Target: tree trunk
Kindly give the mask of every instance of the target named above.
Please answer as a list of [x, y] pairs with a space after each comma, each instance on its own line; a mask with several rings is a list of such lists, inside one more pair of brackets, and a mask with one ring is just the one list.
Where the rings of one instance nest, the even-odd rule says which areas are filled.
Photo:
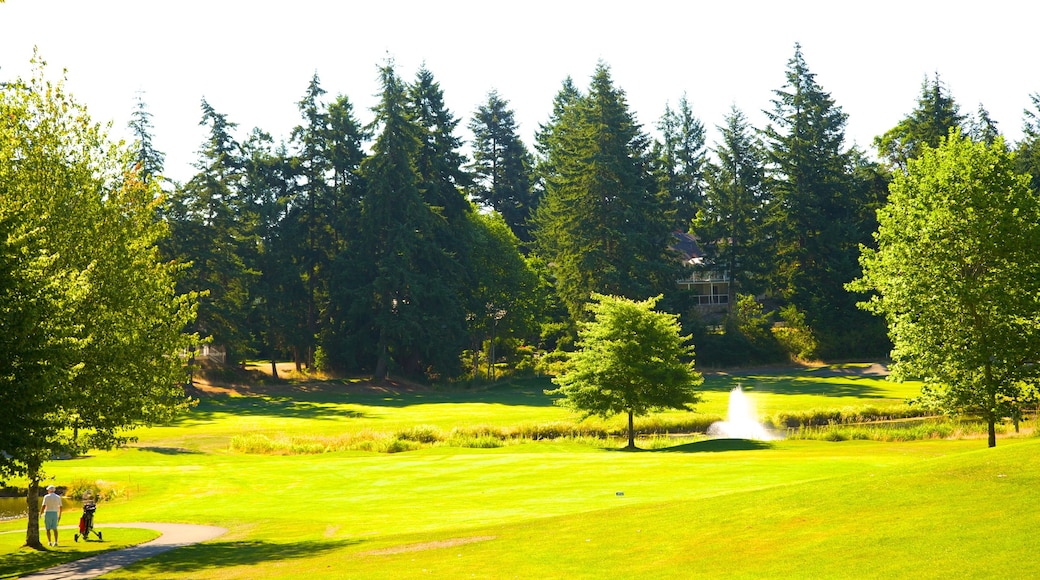
[[988, 418], [988, 447], [995, 447], [996, 445], [995, 418], [991, 417]]
[[28, 467], [28, 471], [29, 483], [27, 495], [27, 513], [28, 519], [25, 542], [25, 546], [38, 550], [44, 550], [40, 538], [40, 517], [39, 494], [40, 462], [37, 460], [30, 460]]
[[637, 449], [634, 441], [635, 434], [634, 429], [634, 419], [632, 410], [628, 410], [628, 449]]
[[277, 380], [279, 378], [275, 359], [272, 357], [271, 362], [270, 360], [271, 365], [272, 377]]
[[387, 359], [388, 353], [386, 335], [386, 331], [384, 327], [380, 331], [379, 343], [377, 347], [378, 356], [373, 376], [373, 381], [377, 383], [381, 383], [386, 379], [388, 363]]

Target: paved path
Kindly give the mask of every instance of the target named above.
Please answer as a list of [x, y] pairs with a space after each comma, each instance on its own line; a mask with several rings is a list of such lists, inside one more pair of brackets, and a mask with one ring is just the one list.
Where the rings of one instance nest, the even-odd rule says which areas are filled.
[[176, 548], [210, 540], [220, 536], [228, 530], [223, 528], [208, 526], [164, 523], [120, 523], [106, 524], [106, 528], [127, 527], [152, 529], [161, 532], [161, 536], [149, 542], [121, 550], [115, 550], [57, 566], [22, 578], [26, 580], [70, 580], [91, 579], [116, 569], [138, 561]]

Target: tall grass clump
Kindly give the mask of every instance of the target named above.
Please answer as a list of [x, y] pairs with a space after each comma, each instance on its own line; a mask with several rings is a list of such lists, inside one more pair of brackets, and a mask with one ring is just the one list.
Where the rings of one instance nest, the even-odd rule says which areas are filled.
[[[834, 424], [819, 426], [807, 426], [795, 429], [788, 429], [786, 435], [788, 439], [834, 441], [863, 440], [886, 442], [899, 442], [935, 439], [966, 438], [978, 436], [986, 432], [986, 424], [974, 421], [961, 421], [942, 419], [935, 419], [922, 421], [896, 422], [865, 424]], [[1006, 426], [998, 426], [998, 432], [1006, 432]]]
[[892, 407], [880, 408], [872, 407], [847, 407], [843, 409], [813, 409], [802, 411], [781, 411], [763, 420], [767, 427], [778, 429], [796, 429], [804, 427], [814, 427], [838, 424], [849, 424], [931, 417], [934, 416], [934, 412], [925, 408], [906, 405]]
[[416, 425], [403, 430], [398, 431], [395, 435], [396, 438], [403, 440], [426, 444], [430, 444], [445, 440], [445, 436], [439, 428], [427, 425]]

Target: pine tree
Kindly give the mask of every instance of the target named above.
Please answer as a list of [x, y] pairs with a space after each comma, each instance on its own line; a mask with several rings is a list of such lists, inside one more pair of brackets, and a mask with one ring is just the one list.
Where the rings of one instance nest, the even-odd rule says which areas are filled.
[[1022, 140], [1017, 144], [1015, 162], [1017, 170], [1022, 174], [1030, 175], [1030, 186], [1033, 192], [1040, 193], [1040, 93], [1034, 93], [1030, 95], [1032, 109], [1023, 110]]
[[788, 65], [786, 86], [775, 91], [774, 109], [766, 112], [770, 123], [764, 133], [768, 142], [769, 181], [773, 197], [768, 224], [774, 241], [773, 288], [806, 316], [806, 321], [819, 338], [823, 355], [840, 353], [848, 346], [846, 332], [858, 314], [853, 300], [842, 285], [859, 274], [857, 259], [860, 243], [870, 240], [858, 219], [863, 201], [855, 198], [851, 174], [851, 157], [844, 147], [845, 114], [818, 84], [806, 64], [800, 46], [796, 45], [795, 53]]
[[905, 172], [908, 160], [919, 156], [923, 147], [937, 147], [942, 139], [948, 135], [951, 129], [965, 129], [964, 125], [966, 118], [959, 111], [959, 107], [937, 73], [931, 81], [927, 78], [923, 81], [916, 108], [894, 127], [881, 136], [875, 138], [874, 143], [881, 157], [897, 168]]
[[1001, 134], [997, 128], [997, 122], [992, 119], [989, 113], [981, 103], [980, 103], [976, 113], [970, 120], [968, 133], [973, 140], [987, 144], [993, 144]]
[[667, 105], [658, 126], [662, 138], [653, 145], [654, 171], [659, 183], [660, 194], [667, 210], [673, 214], [675, 228], [686, 232], [690, 227], [692, 221], [704, 204], [704, 193], [705, 133], [703, 125], [693, 114], [687, 99], [684, 95], [679, 101], [677, 110], [673, 110]]
[[444, 277], [459, 271], [453, 257], [439, 242], [437, 233], [444, 228], [443, 215], [425, 202], [422, 188], [427, 182], [420, 170], [419, 161], [427, 129], [413, 122], [408, 97], [408, 88], [395, 73], [390, 63], [381, 68], [382, 93], [371, 128], [376, 136], [371, 155], [360, 166], [367, 189], [362, 203], [357, 250], [350, 255], [352, 274], [341, 278], [339, 292], [358, 306], [351, 313], [354, 332], [366, 332], [369, 336], [341, 336], [338, 343], [360, 349], [359, 360], [367, 351], [375, 358], [373, 375], [375, 380], [385, 379], [393, 365], [407, 373], [456, 371], [459, 364], [458, 356], [465, 344], [465, 318], [455, 287], [444, 283]]
[[515, 235], [524, 242], [531, 242], [527, 223], [534, 205], [531, 178], [533, 158], [517, 134], [517, 127], [512, 110], [508, 108], [508, 102], [500, 97], [496, 91], [490, 91], [487, 97], [487, 101], [479, 107], [468, 126], [474, 136], [472, 170], [475, 181], [471, 191], [471, 197], [501, 214]]
[[201, 293], [197, 318], [193, 329], [204, 337], [211, 337], [215, 344], [227, 347], [230, 359], [249, 353], [250, 342], [245, 321], [248, 311], [248, 301], [253, 275], [243, 260], [243, 244], [245, 239], [242, 231], [240, 183], [241, 173], [240, 146], [230, 133], [236, 126], [203, 99], [201, 125], [209, 127], [209, 136], [201, 147], [195, 167], [199, 171], [188, 182], [172, 193], [162, 211], [172, 234], [161, 245], [166, 256], [192, 265], [181, 278], [178, 287], [181, 292], [196, 291]]
[[144, 101], [142, 93], [138, 92], [135, 97], [135, 107], [131, 115], [129, 127], [135, 138], [134, 143], [131, 148], [135, 162], [139, 167], [141, 177], [146, 183], [150, 184], [161, 177], [164, 168], [165, 154], [155, 149], [152, 142], [152, 115], [148, 110]]
[[764, 277], [768, 265], [764, 259], [768, 254], [766, 248], [769, 237], [764, 226], [767, 209], [770, 205], [769, 193], [764, 182], [765, 151], [743, 113], [734, 106], [722, 127], [718, 127], [722, 140], [714, 149], [717, 162], [708, 162], [706, 169], [706, 199], [704, 208], [698, 217], [696, 230], [706, 248], [713, 254], [716, 264], [730, 273], [730, 304], [734, 304], [737, 292], [757, 294], [765, 290]]
[[294, 184], [295, 174], [284, 144], [276, 148], [270, 135], [256, 128], [242, 146], [242, 164], [240, 225], [244, 239], [242, 254], [243, 262], [249, 271], [255, 273], [255, 282], [251, 288], [247, 329], [257, 352], [271, 361], [273, 375], [277, 377], [276, 361], [284, 357], [294, 346], [305, 343], [306, 321], [299, 305], [305, 304], [306, 290], [303, 281], [292, 264], [297, 261], [295, 240], [286, 227], [286, 209]]
[[597, 68], [587, 95], [564, 105], [550, 124], [551, 132], [545, 133], [545, 195], [536, 212], [534, 233], [539, 253], [553, 266], [558, 292], [574, 319], [586, 317], [585, 305], [593, 291], [641, 299], [674, 287], [679, 265], [666, 254], [671, 238], [670, 224], [656, 195], [648, 159], [649, 140], [629, 112], [623, 91], [614, 86], [607, 66], [601, 63]]

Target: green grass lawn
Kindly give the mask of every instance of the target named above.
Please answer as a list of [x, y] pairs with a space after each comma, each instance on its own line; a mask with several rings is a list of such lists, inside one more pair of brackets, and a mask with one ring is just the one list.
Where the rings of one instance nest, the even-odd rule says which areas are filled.
[[[74, 529], [59, 528], [59, 547], [41, 551], [21, 547], [25, 537], [25, 519], [17, 520], [21, 525], [19, 529], [11, 530], [9, 525], [4, 526], [5, 531], [0, 533], [0, 579], [16, 578], [31, 572], [62, 564], [101, 553], [142, 543], [156, 538], [159, 534], [153, 531], [139, 528], [115, 528], [103, 530], [103, 535], [107, 536], [106, 541], [73, 541]], [[78, 522], [78, 515], [69, 519]]]
[[[396, 578], [426, 575], [449, 578], [760, 577], [1035, 577], [1030, 550], [1040, 518], [1033, 505], [1040, 480], [1040, 438], [1005, 438], [991, 451], [978, 439], [903, 442], [739, 441], [681, 440], [660, 449], [626, 452], [577, 440], [526, 441], [484, 450], [437, 445], [397, 454], [356, 451], [295, 455], [258, 455], [231, 450], [232, 437], [251, 432], [331, 436], [369, 431], [393, 431], [423, 425], [444, 429], [476, 424], [507, 426], [531, 422], [575, 421], [568, 411], [551, 405], [537, 380], [509, 387], [467, 392], [422, 391], [403, 395], [330, 391], [208, 399], [175, 425], [144, 430], [135, 446], [45, 465], [58, 482], [86, 478], [118, 491], [120, 498], [101, 504], [95, 520], [100, 530], [106, 521], [162, 521], [225, 526], [230, 533], [206, 544], [175, 550], [107, 576], [114, 578], [297, 578], [305, 575], [352, 578]], [[914, 388], [877, 379], [819, 376], [803, 371], [783, 374], [708, 377], [700, 410], [723, 414], [729, 390], [739, 381], [752, 394], [762, 412], [815, 408], [900, 405]], [[11, 552], [23, 538], [0, 532], [0, 555]], [[0, 523], [0, 531], [25, 529], [22, 521]]]

